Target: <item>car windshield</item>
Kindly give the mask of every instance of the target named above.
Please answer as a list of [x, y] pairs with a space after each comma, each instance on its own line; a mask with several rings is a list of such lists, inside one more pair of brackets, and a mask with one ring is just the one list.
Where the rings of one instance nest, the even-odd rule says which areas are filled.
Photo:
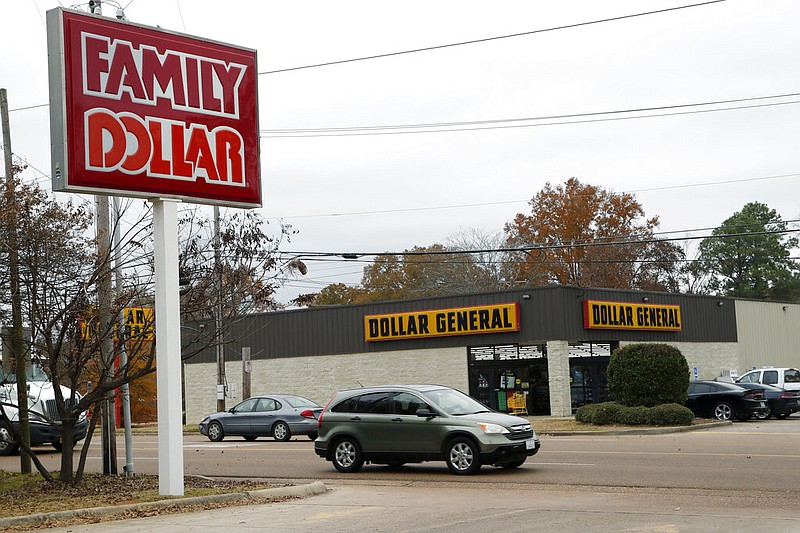
[[293, 408], [308, 407], [321, 407], [309, 399], [301, 397], [293, 396], [295, 397], [285, 397], [286, 402], [290, 404]]
[[486, 406], [469, 396], [459, 391], [453, 389], [444, 388], [427, 391], [424, 394], [429, 400], [447, 414], [452, 415], [465, 415], [486, 412], [491, 412]]

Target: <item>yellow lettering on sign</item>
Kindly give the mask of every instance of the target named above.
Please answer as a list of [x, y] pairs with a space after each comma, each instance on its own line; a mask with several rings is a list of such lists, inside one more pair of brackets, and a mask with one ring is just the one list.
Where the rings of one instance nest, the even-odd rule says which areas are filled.
[[682, 331], [682, 319], [679, 305], [646, 304], [619, 302], [584, 300], [583, 304], [584, 324], [585, 329], [614, 329], [664, 331]]
[[366, 342], [444, 336], [478, 334], [518, 331], [520, 326], [519, 321], [519, 309], [517, 303], [505, 303], [503, 304], [388, 314], [372, 315], [365, 315], [364, 320], [365, 338]]
[[154, 336], [154, 308], [125, 308], [123, 311], [127, 336], [130, 338], [135, 338], [143, 340], [153, 340]]

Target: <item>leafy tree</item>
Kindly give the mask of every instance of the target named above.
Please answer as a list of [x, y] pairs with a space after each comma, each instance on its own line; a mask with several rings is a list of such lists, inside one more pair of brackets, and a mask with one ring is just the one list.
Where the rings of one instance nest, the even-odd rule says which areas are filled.
[[343, 283], [334, 283], [325, 287], [318, 293], [303, 294], [294, 299], [291, 303], [298, 306], [307, 306], [311, 307], [318, 306], [346, 305], [356, 303], [361, 299], [363, 292], [359, 287], [350, 287]]
[[618, 403], [627, 406], [639, 406], [652, 407], [656, 405], [673, 403], [682, 405], [686, 403], [689, 380], [689, 369], [685, 358], [677, 348], [666, 344], [631, 344], [618, 349], [612, 354], [607, 370], [607, 385], [609, 394]]
[[373, 263], [364, 268], [361, 285], [363, 292], [358, 301], [379, 301], [450, 295], [465, 292], [473, 292], [489, 278], [487, 272], [476, 264], [470, 254], [460, 253], [453, 253], [443, 245], [435, 244], [428, 247], [415, 247], [401, 255], [386, 254], [378, 256]]
[[800, 278], [797, 260], [791, 259], [791, 249], [798, 247], [798, 238], [788, 236], [789, 226], [775, 210], [760, 202], [751, 202], [727, 219], [707, 238], [700, 242], [701, 266], [711, 277], [707, 287], [713, 292], [728, 296], [761, 299], [781, 299], [792, 300], [800, 298]]
[[[69, 398], [64, 398], [60, 387], [53, 388], [62, 429], [61, 441], [62, 451], [58, 479], [66, 483], [76, 483], [81, 480], [89, 447], [100, 411], [99, 405], [107, 399], [109, 393], [122, 385], [154, 371], [152, 346], [141, 350], [137, 345], [140, 341], [118, 327], [115, 320], [101, 325], [95, 319], [97, 286], [108, 271], [108, 258], [113, 250], [107, 248], [98, 250], [95, 240], [86, 235], [93, 219], [89, 206], [57, 202], [36, 186], [19, 182], [15, 185], [13, 203], [3, 210], [0, 216], [14, 218], [19, 239], [18, 253], [25, 315], [31, 331], [26, 355], [41, 361], [53, 383], [65, 386], [71, 391]], [[144, 299], [152, 299], [147, 283], [132, 275], [122, 284], [119, 295], [112, 304], [111, 315], [117, 317], [121, 308], [137, 306]], [[75, 428], [82, 413], [91, 409], [92, 417], [77, 467], [74, 463]], [[107, 357], [101, 357], [101, 345], [107, 345], [116, 332], [117, 346], [128, 345], [131, 356], [127, 365], [114, 365], [116, 352]], [[26, 444], [18, 439], [22, 453], [29, 455], [44, 478], [52, 481], [56, 479]], [[128, 246], [127, 261], [139, 261], [137, 246]], [[85, 392], [81, 398], [76, 395], [79, 390]]]
[[296, 259], [282, 266], [278, 260], [278, 249], [283, 241], [289, 241], [296, 232], [291, 226], [280, 224], [277, 237], [269, 235], [264, 231], [268, 223], [255, 211], [229, 211], [220, 218], [220, 231], [219, 266], [222, 280], [221, 289], [217, 290], [217, 272], [215, 268], [214, 234], [213, 221], [195, 207], [182, 212], [179, 218], [179, 269], [181, 277], [181, 303], [182, 315], [187, 322], [213, 318], [214, 306], [221, 296], [223, 304], [223, 316], [229, 318], [248, 313], [279, 309], [281, 305], [273, 299], [275, 292], [288, 276], [305, 273], [306, 266]]
[[507, 276], [515, 282], [539, 285], [554, 283], [584, 286], [652, 290], [677, 290], [679, 282], [676, 264], [684, 258], [680, 247], [654, 237], [654, 231], [660, 225], [657, 216], [646, 220], [642, 207], [632, 194], [610, 192], [600, 187], [583, 184], [575, 178], [571, 178], [563, 185], [553, 186], [549, 183], [530, 200], [531, 215], [518, 214], [505, 228], [508, 247], [525, 248], [524, 252], [509, 253], [507, 264]]

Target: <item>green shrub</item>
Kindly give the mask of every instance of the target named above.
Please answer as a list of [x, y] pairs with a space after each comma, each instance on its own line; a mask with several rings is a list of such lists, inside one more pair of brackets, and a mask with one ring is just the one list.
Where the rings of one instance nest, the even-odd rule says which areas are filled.
[[620, 412], [618, 422], [627, 425], [646, 425], [650, 423], [650, 412], [652, 408], [650, 408], [643, 406], [633, 406], [635, 407], [624, 406], [623, 410]]
[[650, 407], [663, 404], [674, 403], [682, 405], [686, 403], [689, 380], [689, 369], [685, 358], [678, 349], [666, 344], [631, 344], [618, 349], [612, 354], [607, 371], [609, 395], [617, 402], [626, 406], [643, 406]]
[[587, 404], [580, 407], [576, 410], [575, 417], [576, 421], [582, 423], [587, 423], [591, 424], [593, 416], [598, 404]]
[[600, 425], [619, 424], [635, 426], [639, 425], [660, 426], [678, 426], [691, 425], [694, 418], [692, 411], [684, 406], [676, 404], [664, 404], [651, 407], [639, 406], [624, 406], [615, 402], [607, 402], [598, 404], [588, 404], [577, 409], [575, 415], [576, 422]]
[[673, 403], [654, 406], [650, 410], [648, 422], [650, 425], [663, 426], [680, 426], [691, 425], [694, 418], [693, 412], [685, 406]]
[[617, 423], [617, 420], [623, 408], [623, 406], [615, 402], [604, 402], [606, 403], [597, 404], [592, 417], [592, 424], [597, 425], [605, 425]]

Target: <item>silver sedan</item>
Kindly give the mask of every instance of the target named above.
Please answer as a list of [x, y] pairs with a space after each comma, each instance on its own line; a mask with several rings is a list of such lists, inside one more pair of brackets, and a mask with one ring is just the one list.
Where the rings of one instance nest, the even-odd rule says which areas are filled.
[[294, 395], [273, 394], [248, 398], [225, 412], [214, 413], [203, 418], [199, 425], [200, 433], [215, 442], [221, 441], [227, 436], [241, 436], [246, 440], [251, 441], [263, 436], [271, 436], [277, 441], [288, 441], [294, 435], [306, 435], [312, 440], [317, 439], [317, 417], [323, 408], [309, 399]]

